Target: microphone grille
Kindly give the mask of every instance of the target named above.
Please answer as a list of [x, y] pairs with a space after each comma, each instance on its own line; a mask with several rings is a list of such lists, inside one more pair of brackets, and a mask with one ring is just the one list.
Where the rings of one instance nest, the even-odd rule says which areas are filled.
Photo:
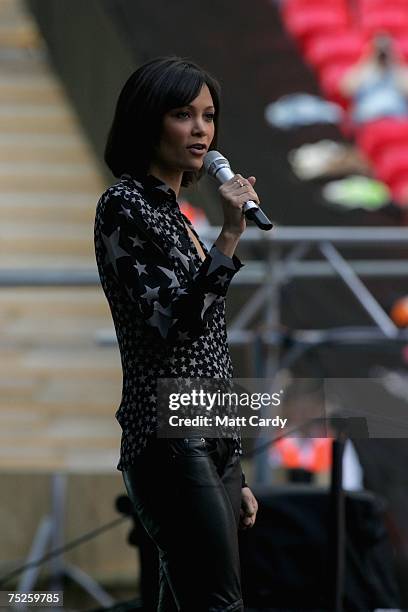
[[210, 150], [204, 157], [203, 164], [206, 172], [210, 174], [214, 174], [214, 170], [216, 169], [215, 164], [211, 169], [210, 166], [215, 162], [222, 162], [224, 166], [226, 163], [229, 167], [229, 164], [225, 157], [219, 152], [214, 150]]

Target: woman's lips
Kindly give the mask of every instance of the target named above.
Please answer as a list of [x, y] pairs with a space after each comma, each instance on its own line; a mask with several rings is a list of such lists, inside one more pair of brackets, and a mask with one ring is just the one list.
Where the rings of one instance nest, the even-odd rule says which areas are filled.
[[205, 154], [206, 153], [206, 149], [204, 148], [200, 149], [196, 148], [190, 147], [188, 149], [193, 155], [197, 156], [201, 156]]

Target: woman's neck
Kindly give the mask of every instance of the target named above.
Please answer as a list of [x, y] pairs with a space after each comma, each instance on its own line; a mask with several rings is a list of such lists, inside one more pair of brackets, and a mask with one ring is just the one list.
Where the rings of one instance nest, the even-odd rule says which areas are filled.
[[168, 171], [164, 168], [156, 166], [153, 164], [151, 164], [148, 173], [152, 175], [166, 183], [175, 193], [177, 198], [179, 195], [183, 173], [183, 172]]

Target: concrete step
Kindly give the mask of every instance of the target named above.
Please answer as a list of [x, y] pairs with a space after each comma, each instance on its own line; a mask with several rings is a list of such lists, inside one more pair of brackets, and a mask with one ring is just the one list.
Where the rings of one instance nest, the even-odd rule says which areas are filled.
[[1, 293], [0, 312], [3, 316], [14, 317], [18, 316], [24, 318], [31, 316], [35, 317], [52, 316], [57, 317], [70, 315], [75, 316], [100, 316], [105, 314], [108, 320], [110, 320], [108, 305], [100, 287], [93, 288], [82, 288], [74, 291], [70, 288], [4, 288]]
[[21, 163], [29, 167], [30, 163], [41, 171], [41, 164], [43, 165], [42, 174], [51, 166], [57, 168], [61, 166], [80, 165], [92, 169], [99, 175], [99, 168], [95, 166], [95, 158], [88, 145], [75, 134], [67, 134], [63, 136], [56, 134], [32, 134], [28, 136], [23, 133], [11, 133], [1, 135], [0, 162], [7, 170], [7, 165], [18, 169], [11, 168], [11, 172], [18, 172], [19, 165], [15, 162]]
[[59, 87], [53, 84], [41, 86], [38, 85], [34, 86], [29, 83], [26, 83], [25, 80], [9, 84], [0, 78], [0, 100], [4, 103], [11, 103], [37, 105], [47, 104], [48, 105], [53, 105], [57, 103], [62, 103], [63, 99], [63, 95]]
[[93, 250], [88, 240], [82, 239], [68, 238], [64, 239], [58, 238], [50, 238], [38, 236], [37, 238], [27, 242], [27, 238], [22, 237], [16, 238], [3, 239], [0, 232], [0, 242], [1, 240], [0, 255], [2, 256], [4, 252], [16, 251], [25, 256], [28, 260], [33, 256], [46, 253], [51, 257], [53, 254], [63, 259], [70, 254], [73, 250], [85, 257], [92, 259]]
[[[75, 375], [67, 376], [55, 375], [51, 376], [37, 375], [21, 370], [16, 377], [8, 377], [7, 381], [2, 382], [2, 395], [0, 399], [1, 413], [2, 415], [8, 411], [18, 419], [23, 418], [25, 414], [33, 415], [39, 414], [48, 416], [52, 415], [71, 414], [79, 415], [92, 414], [106, 414], [110, 417], [116, 409], [120, 402], [121, 396], [121, 379], [120, 372], [114, 371], [109, 375], [94, 375], [89, 379], [78, 380]], [[24, 381], [22, 385], [18, 385], [18, 377]]]
[[24, 193], [18, 192], [0, 193], [0, 215], [2, 219], [23, 218], [25, 223], [37, 223], [41, 220], [51, 223], [81, 223], [87, 226], [94, 223], [96, 208], [96, 199], [91, 194], [71, 193], [62, 193], [58, 191], [53, 193], [48, 192]]
[[3, 17], [2, 15], [0, 25], [0, 49], [3, 47], [16, 47], [25, 49], [29, 48], [42, 47], [42, 42], [40, 36], [34, 27], [29, 23], [20, 23], [15, 19], [5, 23], [3, 21]]
[[37, 77], [41, 79], [46, 78], [52, 78], [52, 73], [50, 69], [45, 52], [35, 51], [35, 52], [16, 49], [18, 50], [3, 50], [0, 54], [0, 72], [1, 78], [24, 78], [26, 77], [30, 79]]
[[8, 133], [12, 132], [25, 133], [53, 133], [55, 132], [63, 134], [69, 133], [80, 129], [76, 118], [71, 111], [56, 104], [39, 105], [29, 104], [0, 104], [0, 132]]
[[9, 190], [16, 191], [29, 191], [44, 188], [45, 191], [53, 189], [54, 191], [58, 189], [62, 194], [65, 190], [72, 191], [94, 192], [96, 198], [99, 193], [104, 190], [104, 184], [99, 173], [90, 164], [74, 163], [58, 163], [48, 164], [36, 161], [30, 162], [25, 162], [21, 161], [17, 164], [12, 162], [0, 162], [0, 181], [2, 193], [5, 193]]
[[98, 318], [94, 317], [87, 317], [83, 315], [79, 317], [72, 315], [69, 317], [55, 317], [51, 311], [48, 318], [32, 317], [28, 319], [17, 319], [13, 322], [7, 319], [0, 318], [0, 328], [2, 335], [2, 340], [9, 345], [14, 341], [17, 345], [24, 342], [24, 346], [33, 346], [34, 342], [40, 344], [44, 342], [48, 346], [57, 346], [63, 343], [65, 347], [72, 346], [77, 346], [78, 350], [82, 350], [85, 347], [93, 347], [95, 344], [95, 339], [96, 333], [106, 325], [106, 321], [105, 317]]
[[48, 176], [45, 174], [31, 175], [25, 176], [24, 174], [16, 175], [6, 175], [1, 177], [2, 185], [2, 192], [5, 194], [19, 190], [23, 193], [44, 192], [54, 192], [59, 189], [63, 193], [76, 193], [81, 192], [94, 197], [95, 203], [104, 189], [101, 179], [97, 176], [87, 175], [70, 176], [66, 173], [63, 175], [52, 174], [51, 171]]
[[95, 258], [94, 253], [88, 252], [84, 254], [60, 253], [31, 253], [28, 260], [27, 255], [23, 252], [9, 252], [1, 254], [0, 263], [0, 270], [10, 270], [15, 268], [19, 270], [32, 269], [44, 269], [52, 271], [55, 270], [88, 270], [90, 267], [95, 268]]
[[48, 237], [57, 236], [60, 234], [70, 234], [73, 238], [82, 239], [89, 238], [89, 234], [90, 228], [84, 225], [79, 225], [73, 222], [61, 224], [62, 223], [48, 222], [43, 222], [39, 227], [34, 224], [26, 224], [23, 222], [8, 221], [6, 222], [2, 222], [0, 229], [0, 235], [2, 239], [7, 239], [8, 236], [18, 238], [20, 237], [25, 238]]
[[66, 147], [71, 148], [75, 147], [79, 150], [88, 152], [93, 166], [95, 166], [95, 160], [94, 155], [91, 151], [89, 143], [77, 132], [73, 132], [66, 134], [57, 134], [48, 133], [30, 134], [28, 139], [26, 135], [17, 132], [2, 133], [1, 142], [2, 146], [7, 147], [19, 146], [22, 147], [26, 145], [33, 147], [41, 147], [41, 146], [59, 149]]
[[119, 352], [110, 348], [103, 349], [99, 348], [79, 350], [71, 347], [35, 347], [22, 351], [13, 347], [3, 346], [0, 361], [0, 366], [3, 374], [8, 376], [18, 369], [27, 373], [43, 374], [56, 373], [70, 375], [74, 372], [78, 379], [83, 379], [104, 372], [108, 372], [115, 368], [119, 369], [121, 365]]
[[89, 164], [89, 156], [87, 152], [83, 150], [79, 150], [75, 147], [55, 147], [41, 146], [37, 147], [28, 142], [26, 147], [16, 146], [5, 149], [0, 149], [0, 164], [9, 163], [13, 163], [16, 167], [21, 163], [25, 164], [36, 163], [42, 163], [44, 166], [44, 170], [50, 170], [55, 166], [63, 164], [76, 164], [81, 163], [84, 167]]
[[[57, 472], [66, 472], [71, 475], [76, 474], [92, 475], [94, 477], [98, 474], [117, 476], [116, 466], [118, 459], [118, 448], [65, 448], [42, 448], [27, 446], [19, 451], [16, 445], [4, 445], [0, 450], [0, 468], [3, 474], [29, 474], [31, 479], [37, 474], [51, 474]], [[126, 534], [124, 534], [122, 542], [126, 542]], [[106, 498], [101, 494], [101, 501]], [[28, 541], [27, 546], [32, 542]], [[37, 525], [33, 525], [34, 530]]]
[[[66, 102], [63, 88], [59, 81], [57, 81], [51, 71], [45, 69], [42, 62], [36, 60], [35, 63], [41, 70], [41, 75], [29, 70], [25, 73], [20, 71], [13, 72], [10, 68], [1, 70], [0, 73], [0, 87], [10, 91], [14, 91], [18, 97], [20, 90], [29, 90], [33, 92], [35, 97], [36, 92], [47, 91], [54, 91], [57, 97], [57, 91], [61, 96], [56, 99], [55, 103], [60, 102], [64, 106]], [[5, 98], [1, 98], [2, 103], [6, 103], [9, 101]], [[31, 99], [27, 101], [30, 104], [36, 101]], [[13, 97], [12, 102], [16, 101]], [[1, 55], [0, 60], [1, 63]]]
[[[94, 248], [92, 240], [92, 227], [88, 228], [72, 224], [48, 224], [46, 227], [42, 224], [38, 226], [31, 224], [26, 225], [22, 224], [8, 223], [4, 223], [0, 228], [0, 254], [5, 253], [17, 253], [29, 255], [34, 254], [42, 254], [46, 253], [63, 255], [72, 253], [74, 250], [77, 254], [86, 255], [91, 259], [94, 255]], [[26, 264], [29, 265], [29, 259]]]

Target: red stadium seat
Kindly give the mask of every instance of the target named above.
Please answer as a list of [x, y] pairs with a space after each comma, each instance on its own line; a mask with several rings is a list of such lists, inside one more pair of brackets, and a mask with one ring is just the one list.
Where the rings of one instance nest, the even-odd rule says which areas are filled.
[[400, 175], [400, 177], [389, 185], [389, 188], [391, 192], [393, 201], [397, 204], [402, 207], [408, 207], [408, 173], [404, 175]]
[[377, 157], [374, 168], [376, 176], [385, 183], [389, 185], [401, 180], [404, 176], [408, 175], [408, 144], [404, 145], [396, 145], [388, 147]]
[[305, 49], [305, 58], [317, 69], [323, 69], [326, 65], [335, 63], [336, 64], [347, 63], [352, 64], [358, 61], [365, 47], [365, 41], [360, 32], [356, 30], [351, 30], [348, 32], [340, 32], [334, 36], [331, 34], [323, 34], [312, 38], [308, 43]]
[[[408, 31], [406, 34], [395, 37], [393, 41], [396, 52], [399, 54], [400, 59], [408, 63]], [[407, 6], [407, 10], [408, 12], [408, 8]]]
[[403, 9], [403, 10], [408, 8], [408, 0], [357, 0], [356, 5], [357, 10], [362, 14], [364, 13], [366, 14], [372, 11], [381, 10], [385, 8], [398, 9]]
[[285, 17], [285, 24], [287, 29], [300, 44], [305, 44], [310, 37], [329, 32], [336, 32], [344, 30], [349, 26], [349, 14], [344, 10], [337, 7], [331, 7], [329, 3], [320, 7], [311, 6], [292, 13]]
[[321, 89], [325, 97], [330, 100], [339, 104], [344, 108], [348, 108], [350, 101], [344, 97], [342, 95], [339, 90], [339, 84], [340, 80], [345, 73], [354, 63], [344, 62], [337, 64], [326, 65], [322, 70], [320, 70], [318, 75]]
[[405, 34], [408, 30], [408, 10], [405, 8], [395, 7], [384, 5], [384, 7], [363, 12], [361, 15], [361, 28], [366, 35], [372, 36], [378, 33], [386, 32], [397, 36], [400, 34]]
[[312, 9], [324, 7], [328, 7], [327, 6], [345, 11], [347, 10], [347, 4], [346, 0], [285, 0], [282, 5], [281, 11], [282, 15], [285, 20], [289, 18], [300, 11], [301, 12], [308, 9]]
[[390, 146], [398, 145], [403, 146], [408, 145], [408, 119], [399, 119], [390, 117], [368, 123], [358, 129], [357, 134], [357, 145], [370, 160], [375, 161], [382, 152]]

